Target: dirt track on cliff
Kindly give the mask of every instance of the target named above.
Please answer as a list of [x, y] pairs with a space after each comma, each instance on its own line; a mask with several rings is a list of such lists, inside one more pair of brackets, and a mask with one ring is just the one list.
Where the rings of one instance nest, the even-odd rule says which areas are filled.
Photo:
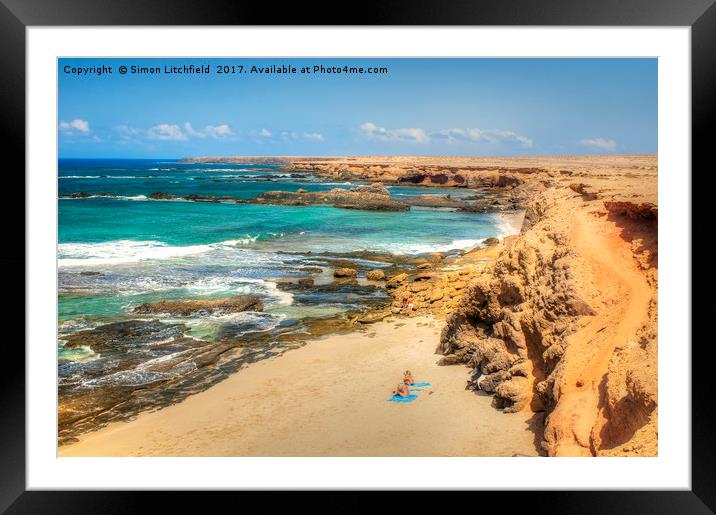
[[564, 369], [560, 390], [560, 401], [550, 416], [550, 425], [560, 432], [556, 454], [566, 456], [592, 455], [594, 451], [591, 439], [593, 428], [597, 425], [602, 393], [600, 387], [608, 370], [609, 362], [616, 348], [627, 343], [648, 320], [648, 313], [652, 290], [643, 273], [638, 268], [629, 244], [620, 237], [620, 229], [612, 222], [599, 219], [584, 211], [570, 211], [572, 228], [570, 236], [574, 250], [579, 257], [579, 266], [574, 270], [575, 276], [581, 275], [582, 294], [597, 311], [596, 316], [583, 318], [578, 330], [569, 337], [563, 362]]

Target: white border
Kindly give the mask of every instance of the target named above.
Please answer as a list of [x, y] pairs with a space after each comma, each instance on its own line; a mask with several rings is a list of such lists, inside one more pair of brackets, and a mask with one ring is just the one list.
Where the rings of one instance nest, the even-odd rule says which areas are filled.
[[[29, 27], [27, 33], [27, 311], [27, 489], [268, 488], [357, 488], [572, 489], [595, 488], [624, 489], [691, 489], [690, 372], [690, 28], [372, 28], [63, 28]], [[56, 63], [57, 56], [197, 56], [325, 56], [328, 48], [331, 56], [463, 56], [559, 56], [638, 56], [659, 57], [659, 142], [660, 238], [659, 331], [659, 457], [653, 458], [231, 458], [56, 458], [56, 339], [56, 140], [57, 86]], [[401, 475], [393, 473], [407, 462], [426, 473]]]

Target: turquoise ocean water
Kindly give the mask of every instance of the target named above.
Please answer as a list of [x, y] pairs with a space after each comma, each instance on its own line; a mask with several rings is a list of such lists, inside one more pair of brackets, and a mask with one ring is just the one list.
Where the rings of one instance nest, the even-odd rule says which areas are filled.
[[[332, 315], [387, 295], [379, 288], [358, 288], [354, 290], [292, 292], [277, 287], [275, 280], [310, 276], [329, 259], [362, 250], [406, 255], [473, 248], [485, 238], [506, 232], [498, 217], [488, 214], [461, 213], [442, 209], [414, 209], [404, 212], [360, 211], [321, 206], [297, 207], [146, 199], [150, 193], [161, 191], [178, 195], [197, 194], [252, 198], [264, 191], [304, 189], [314, 191], [354, 187], [351, 183], [326, 181], [301, 173], [287, 173], [276, 166], [252, 165], [185, 164], [169, 160], [59, 160], [58, 304], [60, 376], [68, 365], [75, 373], [79, 364], [101, 358], [88, 349], [64, 350], [61, 335], [111, 322], [139, 318], [130, 312], [135, 306], [149, 301], [223, 297], [240, 294], [260, 295], [266, 307], [262, 313], [241, 313], [225, 317], [200, 317], [181, 320], [195, 337], [211, 337], [229, 326], [233, 335], [266, 330], [307, 317]], [[445, 190], [394, 185], [389, 192], [397, 198], [420, 194], [445, 194]], [[362, 271], [388, 266], [385, 262], [357, 259]], [[476, 191], [452, 189], [452, 196], [475, 195]], [[91, 196], [77, 199], [61, 198], [79, 191]]]

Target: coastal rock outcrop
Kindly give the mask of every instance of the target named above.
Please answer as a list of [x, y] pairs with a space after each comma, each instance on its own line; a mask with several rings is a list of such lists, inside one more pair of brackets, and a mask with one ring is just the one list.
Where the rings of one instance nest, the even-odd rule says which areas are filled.
[[385, 279], [385, 273], [381, 270], [375, 269], [377, 270], [371, 270], [367, 272], [366, 277], [368, 280], [375, 281], [384, 281]]
[[123, 347], [128, 347], [140, 345], [153, 341], [164, 339], [179, 338], [184, 332], [186, 328], [183, 324], [168, 324], [155, 320], [148, 321], [138, 320], [129, 320], [104, 325], [91, 329], [83, 330], [73, 334], [62, 337], [66, 349], [88, 347], [95, 352], [102, 352]]
[[181, 316], [188, 316], [199, 313], [233, 313], [247, 311], [263, 311], [263, 303], [258, 297], [249, 295], [239, 295], [234, 297], [212, 300], [165, 301], [161, 301], [143, 304], [134, 308], [133, 312], [139, 314], [156, 314], [163, 313]]
[[312, 192], [301, 190], [295, 192], [281, 191], [267, 191], [256, 197], [255, 202], [262, 203], [280, 205], [331, 205], [338, 208], [389, 211], [404, 211], [410, 209], [409, 205], [400, 201], [393, 200], [384, 185], [361, 186], [350, 189], [335, 188], [326, 192]]

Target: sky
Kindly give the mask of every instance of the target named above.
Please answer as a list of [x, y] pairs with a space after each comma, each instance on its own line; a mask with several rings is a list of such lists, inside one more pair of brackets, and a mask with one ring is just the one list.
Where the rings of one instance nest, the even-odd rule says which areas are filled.
[[[657, 153], [657, 59], [342, 59], [220, 59], [58, 59], [58, 149], [60, 158], [178, 158], [194, 156], [251, 155], [453, 155], [469, 156], [582, 155], [619, 153]], [[314, 67], [387, 68], [387, 73], [314, 73]], [[209, 65], [210, 74], [165, 73], [164, 66]], [[296, 73], [264, 73], [261, 69], [274, 65], [295, 67]], [[133, 73], [131, 66], [159, 69], [158, 73]], [[112, 73], [95, 73], [101, 67], [112, 67]], [[218, 73], [218, 67], [225, 67], [229, 73]], [[127, 73], [120, 74], [120, 66], [127, 66]]]

